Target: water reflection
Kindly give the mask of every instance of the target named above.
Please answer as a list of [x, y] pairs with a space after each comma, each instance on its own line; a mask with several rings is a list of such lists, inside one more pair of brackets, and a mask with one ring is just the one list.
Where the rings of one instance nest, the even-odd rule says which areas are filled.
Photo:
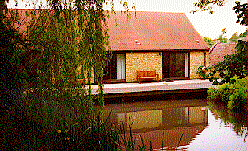
[[126, 126], [131, 125], [133, 131], [136, 132], [145, 132], [153, 130], [162, 129], [171, 129], [175, 127], [179, 127], [199, 125], [207, 125], [207, 112], [205, 107], [180, 107], [176, 108], [167, 108], [160, 110], [150, 110], [140, 111], [130, 112], [120, 113], [116, 113], [115, 116], [112, 116], [112, 121], [114, 121], [119, 124], [124, 123]]
[[234, 130], [237, 134], [238, 135], [242, 135], [244, 134], [247, 127], [248, 122], [247, 119], [247, 107], [241, 108], [240, 109], [238, 112], [236, 111], [229, 110], [226, 106], [228, 105], [224, 103], [221, 103], [223, 104], [213, 101], [208, 101], [208, 107], [214, 115], [216, 119], [221, 118], [223, 122], [227, 125], [233, 124], [232, 125], [232, 126]]
[[[112, 104], [106, 105], [105, 110], [106, 115], [112, 111], [113, 113], [111, 117], [110, 116], [111, 121], [117, 124], [123, 125], [125, 130], [129, 131], [129, 125], [132, 128], [133, 136], [136, 141], [137, 145], [142, 145], [141, 136], [144, 140], [144, 144], [149, 147], [150, 145], [151, 140], [153, 149], [161, 149], [163, 141], [163, 145], [164, 149], [173, 148], [183, 148], [187, 150], [208, 150], [207, 146], [212, 144], [213, 139], [218, 145], [218, 140], [216, 140], [214, 134], [219, 134], [218, 138], [223, 137], [220, 135], [227, 133], [228, 129], [219, 128], [218, 125], [221, 120], [214, 116], [210, 111], [207, 104], [206, 100], [185, 100], [171, 101], [165, 100], [167, 101], [160, 101], [140, 102], [120, 104]], [[245, 145], [242, 138], [234, 141], [240, 141], [240, 143], [235, 143], [241, 145], [241, 149], [245, 149]], [[236, 138], [235, 134], [229, 134], [233, 137], [228, 136], [232, 139]], [[219, 148], [219, 150], [227, 150], [224, 148]], [[213, 137], [212, 141], [208, 140], [212, 137]], [[224, 122], [225, 127], [226, 125]]]
[[220, 118], [215, 115], [216, 114], [210, 111], [212, 110], [208, 110], [209, 114], [208, 115], [208, 126], [191, 141], [189, 145], [183, 147], [190, 151], [247, 151], [247, 140], [245, 140], [245, 135], [239, 136], [241, 135], [237, 135], [237, 134], [233, 128], [233, 125], [230, 123], [226, 123]]

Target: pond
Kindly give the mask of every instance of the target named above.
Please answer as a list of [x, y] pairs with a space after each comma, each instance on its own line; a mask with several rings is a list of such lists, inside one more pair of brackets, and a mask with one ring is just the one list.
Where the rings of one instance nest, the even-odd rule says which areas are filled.
[[141, 145], [146, 145], [149, 149], [151, 145], [153, 150], [177, 150], [202, 151], [247, 151], [247, 115], [243, 113], [230, 113], [218, 105], [203, 98], [204, 99], [182, 99], [172, 100], [174, 99], [166, 100], [140, 101], [124, 102], [116, 104], [107, 104], [104, 108], [104, 112], [106, 116], [111, 112], [110, 120], [116, 124], [121, 125], [128, 135], [131, 127], [133, 140], [135, 140], [136, 146]]

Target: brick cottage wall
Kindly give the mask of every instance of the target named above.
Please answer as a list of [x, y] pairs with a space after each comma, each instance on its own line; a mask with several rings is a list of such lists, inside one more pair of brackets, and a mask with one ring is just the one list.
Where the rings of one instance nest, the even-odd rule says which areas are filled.
[[[198, 74], [196, 74], [197, 71], [199, 66], [204, 65], [204, 52], [202, 51], [193, 51], [195, 52], [190, 52], [190, 77], [191, 79], [200, 78]], [[208, 54], [206, 54], [206, 63], [209, 64], [207, 63], [209, 59], [208, 60], [208, 56], [207, 58]]]
[[126, 53], [126, 82], [133, 82], [137, 81], [137, 71], [152, 71], [156, 70], [156, 73], [159, 74], [159, 80], [163, 79], [162, 78], [162, 54], [161, 56], [159, 52], [134, 52], [130, 53]]

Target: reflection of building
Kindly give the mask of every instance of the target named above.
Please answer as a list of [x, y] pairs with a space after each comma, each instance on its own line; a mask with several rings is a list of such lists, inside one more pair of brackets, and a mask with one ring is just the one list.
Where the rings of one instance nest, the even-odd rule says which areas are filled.
[[138, 131], [136, 130], [146, 129], [150, 129], [163, 126], [162, 125], [162, 110], [149, 110], [145, 111], [141, 111], [125, 113], [117, 113], [117, 122], [120, 123], [125, 123], [126, 126], [131, 125], [132, 129]]
[[126, 127], [126, 131], [129, 125], [131, 124], [132, 130], [135, 134], [136, 140], [140, 140], [140, 134], [144, 140], [144, 141], [147, 146], [149, 146], [151, 140], [154, 148], [161, 148], [162, 142], [163, 141], [165, 146], [176, 147], [179, 143], [179, 146], [183, 146], [188, 145], [193, 138], [198, 134], [203, 131], [206, 126], [208, 122], [207, 116], [207, 109], [204, 107], [180, 107], [178, 108], [167, 108], [155, 110], [149, 110], [132, 112], [120, 113], [116, 113], [112, 120], [119, 124], [123, 123]]

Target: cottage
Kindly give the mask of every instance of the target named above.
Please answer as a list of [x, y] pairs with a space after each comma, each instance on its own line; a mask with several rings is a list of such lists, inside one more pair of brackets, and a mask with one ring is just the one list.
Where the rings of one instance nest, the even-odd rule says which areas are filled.
[[[108, 33], [110, 37], [109, 42], [109, 60], [105, 69], [103, 78], [105, 82], [111, 81], [128, 82], [134, 82], [138, 81], [137, 75], [138, 71], [150, 71], [155, 72], [153, 80], [162, 80], [167, 78], [176, 79], [191, 79], [198, 78], [196, 71], [200, 65], [208, 66], [208, 46], [203, 39], [190, 22], [184, 13], [149, 12], [140, 11], [126, 13], [120, 12], [110, 13], [110, 18], [107, 19]], [[25, 15], [26, 10], [18, 10], [23, 21], [18, 26], [20, 31], [26, 31], [27, 29], [30, 18]]]
[[115, 14], [111, 14], [108, 20], [108, 25], [110, 38], [111, 58], [105, 70], [104, 80], [115, 79], [118, 81], [134, 82], [138, 81], [137, 76], [137, 71], [155, 71], [158, 76], [157, 80], [161, 80], [165, 78], [182, 79], [189, 79], [198, 78], [196, 71], [200, 65], [207, 65], [208, 61], [208, 46], [203, 39], [190, 22], [184, 13], [149, 12], [141, 11], [129, 12], [128, 15], [122, 12], [116, 12]]

